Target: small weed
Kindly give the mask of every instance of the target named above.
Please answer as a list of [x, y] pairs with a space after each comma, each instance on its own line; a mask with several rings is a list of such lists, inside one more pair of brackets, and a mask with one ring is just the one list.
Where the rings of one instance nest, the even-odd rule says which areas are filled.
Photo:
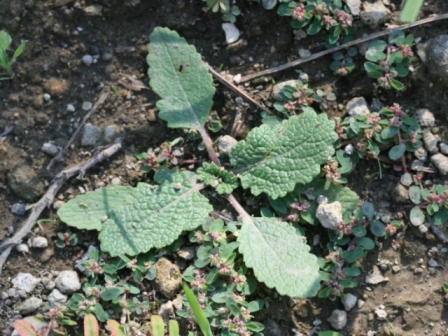
[[14, 78], [14, 73], [12, 69], [12, 65], [16, 60], [23, 52], [26, 45], [27, 41], [23, 41], [15, 51], [11, 59], [8, 57], [7, 50], [10, 46], [12, 41], [11, 37], [8, 33], [4, 31], [0, 31], [0, 67], [5, 69], [9, 77], [0, 77], [0, 80], [6, 80]]

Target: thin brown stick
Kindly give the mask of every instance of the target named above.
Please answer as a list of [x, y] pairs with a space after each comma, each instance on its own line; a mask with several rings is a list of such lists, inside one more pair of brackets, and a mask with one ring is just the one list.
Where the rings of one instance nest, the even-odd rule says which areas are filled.
[[113, 145], [94, 156], [90, 160], [65, 170], [56, 175], [47, 191], [38, 202], [33, 205], [31, 213], [28, 218], [17, 233], [12, 237], [4, 240], [0, 245], [0, 251], [2, 251], [0, 255], [0, 277], [1, 275], [2, 269], [11, 251], [14, 246], [21, 243], [22, 239], [28, 235], [42, 212], [45, 208], [50, 206], [53, 202], [55, 195], [63, 184], [70, 178], [80, 173], [84, 172], [98, 163], [107, 159], [121, 149], [122, 143], [120, 142]]
[[73, 142], [84, 125], [89, 118], [90, 118], [100, 105], [102, 105], [107, 98], [108, 94], [109, 93], [103, 93], [91, 109], [85, 116], [72, 136], [66, 145], [63, 150], [59, 151], [57, 155], [53, 158], [47, 166], [46, 169], [48, 170], [51, 168], [55, 161], [63, 161], [63, 156], [68, 150], [68, 149]]
[[394, 28], [390, 28], [380, 32], [372, 34], [372, 35], [349, 42], [337, 47], [314, 54], [309, 57], [305, 59], [301, 59], [290, 62], [276, 67], [252, 74], [245, 76], [241, 78], [241, 83], [246, 82], [259, 77], [273, 74], [304, 63], [309, 62], [316, 59], [343, 49], [375, 39], [387, 35], [389, 35], [392, 31], [409, 29], [417, 26], [441, 20], [448, 19], [448, 13], [447, 13], [436, 16], [427, 18], [408, 24], [399, 26]]
[[245, 92], [232, 83], [228, 81], [212, 68], [209, 64], [205, 63], [209, 70], [216, 79], [233, 91], [248, 101], [255, 105], [260, 109], [263, 111], [271, 112], [268, 109], [256, 101]]
[[234, 121], [230, 134], [230, 136], [234, 138], [237, 136], [240, 129], [244, 121], [246, 114], [247, 110], [247, 106], [239, 106], [236, 111]]

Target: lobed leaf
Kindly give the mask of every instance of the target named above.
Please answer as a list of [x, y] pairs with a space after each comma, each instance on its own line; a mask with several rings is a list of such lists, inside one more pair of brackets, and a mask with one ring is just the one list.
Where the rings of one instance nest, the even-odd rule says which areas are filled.
[[232, 172], [227, 171], [223, 168], [214, 163], [204, 163], [198, 170], [198, 179], [204, 181], [205, 184], [217, 187], [216, 190], [219, 194], [230, 194], [235, 189], [239, 186], [238, 179]]
[[148, 50], [147, 62], [149, 67], [150, 86], [162, 99], [157, 102], [157, 106], [160, 111], [159, 117], [168, 122], [168, 127], [179, 128], [201, 129], [207, 120], [213, 103], [212, 99], [215, 92], [212, 77], [207, 68], [202, 62], [201, 55], [197, 53], [195, 47], [188, 44], [186, 40], [173, 31], [166, 28], [157, 27], [151, 35]]
[[309, 253], [310, 248], [306, 243], [304, 238], [298, 234], [296, 229], [288, 223], [282, 222], [275, 218], [249, 218], [244, 221], [238, 240], [240, 244], [239, 251], [243, 254], [245, 263], [248, 267], [252, 268], [258, 280], [263, 282], [270, 288], [274, 288], [282, 295], [304, 298], [316, 295], [320, 287], [320, 283], [321, 277], [319, 273], [319, 266], [316, 255]]
[[231, 162], [237, 170], [240, 179], [244, 188], [250, 188], [253, 195], [258, 195], [264, 192], [274, 199], [281, 197], [292, 191], [297, 183], [307, 183], [320, 173], [320, 167], [334, 152], [333, 143], [338, 139], [334, 129], [334, 122], [324, 114], [317, 115], [312, 109], [308, 109], [299, 116], [294, 116], [273, 127], [265, 125], [254, 129], [250, 132], [246, 140], [238, 142], [232, 149], [230, 156]]

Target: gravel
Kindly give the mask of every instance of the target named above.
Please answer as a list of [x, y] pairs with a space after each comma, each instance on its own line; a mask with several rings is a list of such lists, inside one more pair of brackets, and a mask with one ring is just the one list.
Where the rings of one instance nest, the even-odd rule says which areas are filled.
[[90, 66], [93, 62], [93, 57], [90, 55], [84, 55], [82, 58], [83, 63], [88, 66]]
[[438, 140], [429, 130], [425, 130], [424, 132], [423, 130], [423, 140], [425, 147], [429, 153], [434, 154], [438, 152], [438, 148], [437, 146]]
[[416, 111], [415, 116], [414, 116], [419, 123], [421, 127], [433, 127], [435, 123], [435, 118], [433, 113], [427, 109], [420, 109]]
[[448, 157], [442, 154], [439, 153], [431, 156], [431, 161], [437, 168], [442, 175], [447, 175], [448, 173]]
[[55, 303], [62, 303], [66, 302], [68, 298], [67, 295], [62, 294], [58, 289], [53, 289], [51, 293], [49, 294], [47, 299], [48, 301], [49, 302], [54, 304]]
[[60, 272], [55, 281], [56, 287], [63, 293], [67, 294], [71, 294], [77, 291], [81, 288], [81, 284], [78, 275], [75, 271], [66, 270], [61, 272]]
[[360, 15], [361, 21], [372, 28], [375, 28], [379, 25], [385, 22], [389, 19], [392, 14], [390, 10], [386, 8], [382, 0], [378, 0], [372, 4], [364, 0], [363, 5], [364, 10]]
[[377, 266], [373, 266], [373, 270], [371, 274], [367, 275], [365, 281], [367, 284], [371, 284], [373, 285], [388, 281], [390, 280], [386, 277], [384, 277]]
[[15, 309], [19, 311], [20, 314], [25, 315], [35, 312], [42, 304], [43, 302], [41, 299], [34, 296], [33, 296], [28, 299], [20, 303], [15, 306]]
[[347, 313], [344, 311], [337, 309], [333, 311], [331, 315], [327, 320], [331, 325], [334, 329], [340, 330], [344, 328], [346, 326], [347, 322]]
[[354, 295], [350, 293], [348, 293], [341, 300], [345, 310], [348, 311], [349, 311], [355, 306], [357, 301], [357, 297]]
[[387, 319], [387, 315], [388, 315], [386, 311], [384, 309], [378, 308], [375, 311], [375, 313], [377, 320], [382, 321], [383, 321]]
[[370, 114], [370, 111], [366, 101], [363, 97], [356, 97], [352, 99], [346, 104], [346, 107], [347, 111], [350, 116], [357, 116], [366, 115]]
[[11, 208], [11, 212], [15, 215], [19, 216], [23, 216], [26, 212], [26, 205], [22, 203], [14, 203]]
[[96, 144], [96, 143], [101, 137], [102, 132], [101, 129], [95, 126], [90, 123], [87, 123], [84, 127], [82, 136], [81, 143], [84, 146], [92, 146]]
[[219, 150], [226, 154], [228, 154], [230, 153], [233, 146], [237, 144], [237, 140], [232, 137], [228, 135], [226, 135], [220, 138], [218, 146]]
[[336, 201], [337, 202], [319, 204], [316, 212], [316, 216], [322, 225], [322, 226], [331, 230], [336, 230], [339, 226], [342, 221], [343, 221], [342, 206], [340, 202]]
[[55, 156], [58, 152], [59, 150], [57, 146], [51, 143], [47, 142], [48, 143], [44, 143], [41, 148], [42, 152], [43, 152], [52, 156]]
[[48, 242], [46, 238], [44, 237], [32, 237], [34, 238], [30, 238], [30, 243], [31, 247], [36, 248], [41, 248], [41, 249], [49, 247], [48, 246]]
[[37, 285], [41, 282], [41, 279], [35, 277], [29, 273], [22, 273], [20, 272], [15, 278], [11, 280], [12, 283], [15, 289], [23, 290], [29, 293], [33, 291]]

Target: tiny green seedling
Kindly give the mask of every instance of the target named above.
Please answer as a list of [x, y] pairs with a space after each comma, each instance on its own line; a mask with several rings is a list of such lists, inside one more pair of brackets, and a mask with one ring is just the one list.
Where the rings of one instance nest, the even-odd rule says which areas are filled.
[[23, 41], [15, 51], [11, 59], [8, 57], [7, 50], [10, 46], [12, 41], [11, 37], [8, 33], [4, 31], [0, 31], [0, 65], [7, 73], [8, 77], [0, 77], [0, 80], [6, 80], [14, 78], [14, 73], [12, 69], [12, 65], [16, 60], [23, 52], [26, 45], [27, 41]]
[[228, 0], [202, 0], [205, 1], [208, 7], [215, 13], [219, 11], [223, 14], [222, 16], [222, 20], [234, 23], [236, 20], [236, 16], [240, 15], [242, 13], [241, 12], [238, 6], [234, 5], [230, 5], [230, 1]]

